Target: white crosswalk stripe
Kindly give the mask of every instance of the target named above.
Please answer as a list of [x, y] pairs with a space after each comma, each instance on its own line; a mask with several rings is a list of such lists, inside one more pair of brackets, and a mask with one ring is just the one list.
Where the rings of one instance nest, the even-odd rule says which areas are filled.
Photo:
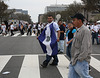
[[11, 35], [9, 34], [6, 35], [6, 36], [3, 37], [7, 37]]
[[[40, 70], [39, 63], [39, 57], [42, 56], [43, 57], [44, 56], [45, 58], [45, 55], [41, 54], [43, 55], [38, 55], [32, 54], [34, 55], [27, 55], [29, 54], [25, 55], [26, 56], [22, 55], [1, 55], [0, 58], [0, 73], [7, 64], [11, 58], [13, 56], [14, 57], [18, 56], [17, 57], [19, 56], [24, 56], [24, 61], [23, 59], [22, 65], [20, 69], [20, 71], [18, 77], [19, 78], [34, 78], [32, 77], [37, 78], [41, 78]], [[69, 61], [64, 55], [58, 55], [59, 63], [57, 67], [58, 71], [59, 71], [62, 77], [63, 78], [68, 78], [68, 73], [69, 71], [68, 67], [70, 62]], [[90, 65], [99, 72], [100, 72], [100, 61], [93, 57], [92, 58]], [[43, 70], [45, 70], [44, 68]]]
[[11, 37], [18, 37], [16, 36], [20, 35], [20, 33], [17, 33]]
[[67, 59], [66, 58], [64, 55], [58, 55], [59, 63], [59, 65], [57, 67], [63, 78], [67, 78], [68, 76], [68, 71], [70, 70], [67, 69], [69, 65], [69, 60]]
[[27, 33], [23, 33], [25, 34], [21, 36], [23, 37], [26, 37], [27, 35]]
[[12, 56], [0, 56], [0, 73], [2, 71], [5, 66]]
[[[39, 62], [38, 55], [29, 55], [31, 56], [26, 55], [24, 60], [23, 63], [20, 73], [18, 78], [34, 78], [32, 77], [36, 78], [40, 78], [40, 73], [39, 66]], [[32, 60], [31, 62], [29, 61]], [[34, 59], [35, 59], [35, 60], [34, 61]]]
[[92, 58], [90, 64], [90, 65], [96, 69], [96, 70], [100, 72], [100, 61], [93, 57], [90, 58]]
[[33, 32], [31, 36], [36, 36]]
[[[19, 34], [21, 33], [16, 33], [12, 36], [10, 36], [10, 34], [5, 35], [7, 36], [2, 36], [2, 34], [0, 34], [0, 36], [5, 37], [10, 37], [8, 36], [13, 37], [27, 37], [27, 33], [24, 33], [24, 35]], [[36, 36], [33, 32], [31, 36]]]

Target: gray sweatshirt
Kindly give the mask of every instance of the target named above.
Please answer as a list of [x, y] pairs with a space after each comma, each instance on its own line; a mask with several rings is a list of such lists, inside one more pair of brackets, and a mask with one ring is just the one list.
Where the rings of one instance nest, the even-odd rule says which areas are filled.
[[74, 36], [71, 50], [71, 61], [72, 65], [75, 65], [77, 61], [84, 61], [84, 60], [88, 62], [89, 64], [90, 62], [92, 50], [92, 46], [91, 33], [90, 31], [86, 26], [82, 25], [76, 32]]

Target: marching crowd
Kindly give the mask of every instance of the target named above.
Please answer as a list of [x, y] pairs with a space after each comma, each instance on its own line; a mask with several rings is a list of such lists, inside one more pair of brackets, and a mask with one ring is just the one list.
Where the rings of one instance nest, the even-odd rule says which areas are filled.
[[[65, 53], [64, 52], [64, 44], [66, 44], [66, 54], [69, 58], [70, 59], [69, 72], [68, 78], [94, 78], [89, 75], [89, 70], [91, 69], [89, 65], [90, 64], [92, 49], [92, 45], [94, 45], [94, 40], [95, 38], [98, 46], [100, 43], [100, 24], [96, 22], [92, 23], [94, 24], [89, 24], [85, 25], [84, 22], [85, 18], [82, 14], [78, 13], [77, 14], [71, 17], [73, 21], [73, 22], [67, 24], [69, 25], [65, 26], [61, 20], [58, 21], [58, 23], [53, 22], [53, 16], [51, 15], [49, 15], [47, 21], [48, 19], [48, 23], [45, 28], [43, 33], [39, 35], [36, 36], [38, 36], [37, 39], [39, 40], [42, 50], [43, 48], [44, 53], [48, 53], [46, 55], [46, 60], [43, 61], [43, 64], [40, 65], [44, 68], [46, 68], [47, 67], [52, 57], [53, 58], [54, 58], [53, 62], [49, 65], [56, 66], [57, 66], [59, 62], [59, 60], [57, 56], [59, 54]], [[55, 38], [57, 39], [57, 45], [56, 44], [56, 41], [54, 45], [54, 43], [55, 39], [54, 39]], [[56, 49], [54, 48], [57, 48], [56, 45], [57, 47], [58, 45], [58, 50], [56, 54]], [[54, 36], [57, 35], [53, 38], [53, 41], [52, 39], [52, 34], [53, 36]], [[54, 30], [55, 33], [53, 33], [53, 30]], [[55, 34], [55, 35], [53, 35], [53, 34]]]
[[[38, 39], [43, 50], [43, 51], [47, 53], [46, 56], [46, 60], [40, 65], [44, 68], [47, 67], [52, 57], [54, 58], [53, 62], [49, 65], [56, 66], [57, 66], [59, 61], [58, 57], [57, 56], [58, 52], [60, 54], [64, 53], [64, 45], [66, 45], [66, 55], [69, 57], [70, 61], [69, 70], [69, 74], [68, 78], [94, 78], [90, 76], [88, 71], [89, 69], [89, 65], [91, 58], [92, 48], [90, 47], [95, 44], [95, 40], [93, 39], [96, 39], [96, 42], [98, 46], [100, 43], [100, 24], [96, 22], [92, 23], [94, 24], [89, 23], [86, 25], [85, 26], [84, 21], [85, 17], [81, 14], [79, 13], [71, 17], [73, 21], [73, 22], [66, 24], [68, 25], [64, 24], [60, 19], [58, 22], [58, 23], [53, 22], [53, 20], [54, 20], [52, 15], [49, 15], [47, 21], [48, 19], [48, 23], [46, 24], [40, 23], [36, 23], [30, 24], [32, 23], [26, 24], [22, 24], [22, 23], [17, 26], [19, 27], [17, 27], [21, 34], [22, 35], [24, 35], [24, 32], [27, 32], [27, 36], [30, 32], [30, 35], [32, 35], [32, 32], [37, 35], [37, 39]], [[5, 36], [10, 30], [11, 32], [11, 36], [13, 36], [15, 34], [13, 33], [16, 27], [15, 27], [13, 23], [11, 23], [8, 26], [3, 23], [1, 26], [1, 31], [0, 33]], [[56, 40], [58, 41], [55, 41]]]

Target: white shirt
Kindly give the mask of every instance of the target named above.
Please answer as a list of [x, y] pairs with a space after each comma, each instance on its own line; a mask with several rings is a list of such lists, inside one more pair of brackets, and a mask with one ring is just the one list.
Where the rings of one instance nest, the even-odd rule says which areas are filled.
[[51, 22], [52, 23], [48, 23], [46, 26], [46, 27], [51, 25], [53, 23], [53, 25], [55, 32], [57, 38], [57, 31], [59, 31], [60, 30], [58, 24], [54, 22]]
[[33, 26], [34, 30], [36, 26], [34, 23]]
[[31, 26], [31, 25], [30, 23], [28, 26], [28, 30]]
[[41, 30], [41, 27], [39, 23], [38, 26], [38, 30]]
[[92, 29], [95, 30], [91, 32], [95, 33], [93, 32], [96, 31], [94, 32], [98, 32], [99, 29], [97, 25], [96, 26], [94, 25], [93, 24]]
[[1, 27], [3, 31], [4, 33], [6, 29], [6, 25], [2, 25]]
[[100, 30], [100, 24], [97, 25]]
[[13, 24], [10, 26], [11, 30], [14, 30], [14, 25]]
[[44, 25], [42, 23], [41, 28], [42, 29], [44, 29]]

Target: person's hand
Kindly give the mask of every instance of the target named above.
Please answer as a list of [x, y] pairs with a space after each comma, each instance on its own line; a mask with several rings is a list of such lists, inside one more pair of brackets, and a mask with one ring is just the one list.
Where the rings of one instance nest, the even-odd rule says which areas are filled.
[[57, 43], [58, 42], [61, 40], [57, 39]]
[[38, 35], [37, 38], [38, 40]]
[[70, 44], [72, 42], [68, 41], [67, 44]]
[[64, 41], [66, 38], [67, 37], [64, 37]]

